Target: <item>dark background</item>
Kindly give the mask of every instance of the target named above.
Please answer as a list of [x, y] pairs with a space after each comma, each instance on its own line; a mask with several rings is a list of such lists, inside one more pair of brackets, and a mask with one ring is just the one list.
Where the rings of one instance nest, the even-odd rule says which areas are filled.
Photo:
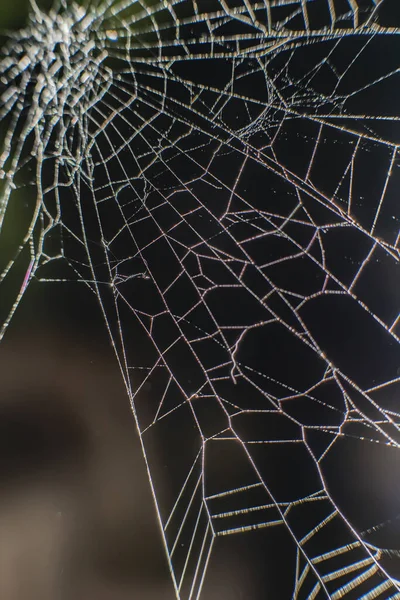
[[[88, 598], [131, 597], [168, 598], [171, 589], [155, 515], [128, 399], [121, 385], [116, 361], [97, 300], [84, 284], [76, 282], [43, 284], [33, 280], [2, 343], [2, 367], [5, 371], [2, 396], [3, 414], [0, 431], [5, 442], [3, 456], [7, 457], [0, 465], [0, 480], [15, 507], [17, 498], [29, 498], [29, 490], [39, 488], [45, 499], [48, 489], [74, 490], [74, 508], [70, 514], [98, 513], [95, 519], [84, 518], [85, 526], [75, 528], [76, 534], [66, 552], [74, 554], [72, 548], [100, 546], [100, 557], [93, 549], [88, 565], [76, 565], [77, 561], [64, 559], [71, 570], [67, 585], [76, 585]], [[262, 530], [218, 540], [210, 578], [204, 592], [204, 600], [210, 600], [228, 589], [228, 598], [289, 598], [292, 584], [282, 566], [294, 558], [292, 545], [282, 530], [272, 529], [268, 536]], [[398, 460], [391, 452], [367, 451], [362, 447], [344, 445], [331, 466], [336, 496], [363, 529], [369, 521], [391, 519], [383, 534], [391, 547], [398, 548]], [[384, 364], [397, 360], [395, 353], [383, 356], [367, 355], [368, 363], [358, 357], [365, 330], [364, 322], [355, 320], [345, 306], [340, 316], [341, 327], [351, 327], [354, 345], [344, 345], [336, 321], [325, 332], [325, 342], [333, 355], [357, 372], [373, 370], [378, 359]], [[383, 62], [396, 61], [398, 42], [377, 40], [368, 56], [359, 62], [352, 83], [355, 87], [373, 72], [379, 73]], [[396, 288], [392, 292], [397, 299], [398, 285], [390, 272], [387, 276], [379, 267], [366, 283], [371, 304], [379, 305], [381, 289], [390, 278]], [[398, 103], [398, 88], [377, 98], [365, 97], [359, 111], [371, 108], [392, 114]], [[324, 164], [320, 165], [321, 181], [329, 189], [331, 173], [330, 164], [337, 160], [336, 153], [328, 148]], [[15, 16], [9, 8], [0, 16], [8, 27], [21, 23], [22, 8], [15, 6]], [[301, 142], [298, 151], [282, 149], [293, 170], [300, 168]], [[377, 174], [387, 167], [378, 164], [379, 158], [359, 167], [361, 172]], [[212, 73], [204, 60], [191, 76], [207, 81]], [[388, 2], [384, 5], [383, 20], [390, 23], [397, 8]], [[227, 320], [234, 320], [236, 306], [223, 303], [220, 307]], [[114, 467], [122, 469], [113, 491], [108, 479]], [[257, 196], [257, 179], [248, 179], [250, 199]], [[307, 57], [301, 53], [292, 73], [300, 73]], [[348, 253], [357, 256], [358, 241], [356, 237], [349, 244]], [[276, 475], [278, 487], [284, 485], [288, 475], [282, 470]], [[103, 504], [99, 506], [99, 491], [110, 487], [110, 491]], [[264, 340], [248, 354], [255, 357], [264, 351]], [[349, 41], [341, 57], [345, 64], [352, 49]], [[99, 478], [93, 484], [89, 475], [97, 465]], [[388, 498], [385, 507], [377, 491], [384, 489]], [[290, 375], [297, 380], [304, 374], [293, 367]], [[302, 480], [302, 473], [290, 473], [291, 481]], [[319, 329], [329, 325], [321, 312]], [[166, 488], [175, 473], [165, 472]], [[113, 448], [114, 465], [105, 467]], [[108, 513], [111, 531], [106, 530], [104, 513]], [[80, 403], [89, 407], [83, 416], [79, 411]], [[106, 415], [97, 427], [94, 423], [102, 412]], [[177, 173], [185, 167], [184, 162], [176, 164]], [[133, 345], [132, 353], [139, 354], [143, 350]], [[229, 176], [227, 164], [221, 177]], [[299, 274], [290, 273], [291, 279], [300, 278]], [[394, 127], [390, 134], [396, 138], [398, 134]], [[392, 561], [391, 571], [399, 576]], [[186, 424], [176, 422], [178, 430]]]

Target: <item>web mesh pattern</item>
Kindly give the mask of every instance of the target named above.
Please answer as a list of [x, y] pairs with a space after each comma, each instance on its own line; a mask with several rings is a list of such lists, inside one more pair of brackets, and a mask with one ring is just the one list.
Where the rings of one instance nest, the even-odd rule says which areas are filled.
[[[281, 0], [259, 2], [184, 2], [98, 2], [84, 8], [59, 6], [46, 17], [35, 5], [30, 26], [5, 48], [2, 62], [4, 139], [2, 160], [4, 229], [23, 188], [26, 205], [18, 234], [8, 244], [0, 288], [11, 303], [4, 317], [3, 334], [30, 280], [79, 279], [98, 296], [134, 409], [178, 598], [207, 598], [207, 575], [215, 556], [229, 548], [230, 540], [241, 538], [255, 547], [262, 535], [268, 548], [284, 548], [284, 564], [279, 564], [280, 598], [400, 599], [398, 473], [400, 364], [399, 207], [399, 33], [388, 17], [388, 2]], [[160, 462], [168, 474], [168, 486], [162, 485]], [[275, 576], [267, 561], [264, 568], [271, 580]], [[21, 185], [28, 178], [31, 195]]]

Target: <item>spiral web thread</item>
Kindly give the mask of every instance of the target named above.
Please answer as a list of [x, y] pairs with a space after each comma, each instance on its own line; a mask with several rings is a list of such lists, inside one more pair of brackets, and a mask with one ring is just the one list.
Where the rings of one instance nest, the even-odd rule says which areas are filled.
[[[3, 90], [2, 221], [4, 236], [13, 202], [25, 207], [18, 234], [7, 247], [0, 284], [4, 297], [13, 298], [4, 316], [3, 335], [30, 281], [78, 280], [86, 283], [99, 299], [130, 395], [148, 469], [178, 599], [199, 598], [223, 539], [248, 536], [278, 528], [288, 549], [280, 577], [290, 581], [290, 598], [400, 599], [396, 490], [400, 416], [399, 409], [399, 183], [398, 29], [384, 17], [388, 2], [348, 0], [183, 1], [177, 2], [99, 2], [84, 6], [60, 4], [46, 17], [33, 2], [32, 22], [5, 47], [1, 64]], [[373, 463], [388, 475], [372, 484], [380, 506], [369, 512], [362, 485], [356, 490], [347, 463], [356, 455], [364, 456], [361, 463], [374, 478]], [[167, 468], [167, 481], [160, 476], [160, 463]]]

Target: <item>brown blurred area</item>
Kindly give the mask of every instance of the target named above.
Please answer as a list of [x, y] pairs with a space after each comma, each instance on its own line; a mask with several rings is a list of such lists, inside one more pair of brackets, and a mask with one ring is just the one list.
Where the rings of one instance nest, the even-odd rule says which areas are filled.
[[114, 355], [64, 334], [36, 332], [23, 335], [20, 329], [18, 335], [4, 338], [0, 348], [0, 600], [105, 600], [112, 599], [171, 600], [175, 597], [167, 565], [153, 501], [134, 420]]

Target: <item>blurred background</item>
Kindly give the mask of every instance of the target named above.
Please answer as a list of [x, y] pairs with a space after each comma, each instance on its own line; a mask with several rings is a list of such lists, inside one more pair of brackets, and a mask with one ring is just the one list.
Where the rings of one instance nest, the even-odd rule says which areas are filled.
[[[174, 597], [156, 517], [156, 512], [131, 410], [114, 355], [100, 324], [94, 334], [95, 319], [80, 324], [58, 301], [57, 290], [45, 289], [38, 284], [36, 292], [29, 294], [0, 346], [0, 597], [4, 600], [41, 599], [114, 599], [136, 598], [155, 600]], [[78, 291], [74, 299], [87, 303], [88, 295]], [[68, 293], [72, 313], [79, 308]], [[52, 301], [54, 310], [47, 304]]]
[[[172, 599], [174, 595], [150, 487], [131, 408], [97, 303], [85, 286], [78, 284], [42, 285], [34, 280], [0, 345], [0, 599], [5, 600], [111, 599], [139, 598], [145, 600]], [[29, 8], [29, 0], [16, 0], [12, 3], [0, 1], [0, 32], [24, 26]], [[39, 2], [42, 8], [50, 7], [51, 2]]]

